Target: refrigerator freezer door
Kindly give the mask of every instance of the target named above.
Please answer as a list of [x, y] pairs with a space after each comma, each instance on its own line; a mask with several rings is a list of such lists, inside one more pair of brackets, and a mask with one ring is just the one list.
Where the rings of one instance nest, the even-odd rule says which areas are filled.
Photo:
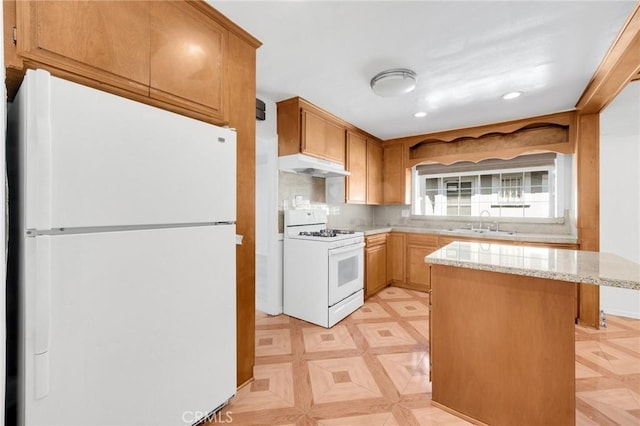
[[50, 76], [47, 72], [28, 70], [17, 104], [22, 111], [21, 140], [25, 146], [26, 168], [26, 228], [44, 230], [58, 228], [235, 221], [236, 155], [236, 133], [229, 130]]
[[[235, 225], [213, 226], [35, 237], [26, 239], [30, 262], [27, 266], [23, 298], [24, 306], [24, 425], [139, 425], [168, 426], [191, 424], [230, 398], [236, 391], [235, 268]], [[37, 281], [48, 270], [51, 279], [43, 283]], [[46, 310], [34, 309], [36, 303], [49, 306]]]

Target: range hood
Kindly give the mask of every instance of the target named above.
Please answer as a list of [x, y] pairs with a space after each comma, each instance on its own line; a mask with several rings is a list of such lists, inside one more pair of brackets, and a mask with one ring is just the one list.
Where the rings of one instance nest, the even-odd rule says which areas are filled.
[[322, 178], [348, 176], [350, 173], [344, 169], [343, 165], [338, 163], [318, 158], [303, 154], [294, 154], [279, 157], [279, 170], [293, 173], [309, 175]]

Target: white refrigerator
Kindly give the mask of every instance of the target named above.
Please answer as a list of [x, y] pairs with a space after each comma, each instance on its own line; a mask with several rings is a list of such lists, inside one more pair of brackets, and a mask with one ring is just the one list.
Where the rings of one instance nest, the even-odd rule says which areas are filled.
[[18, 218], [20, 234], [10, 247], [19, 253], [20, 336], [18, 402], [21, 425], [91, 425], [179, 425], [196, 423], [227, 402], [236, 391], [236, 304], [235, 285], [236, 137], [235, 132], [57, 78], [42, 70], [29, 70], [9, 113], [9, 149], [15, 150], [18, 173], [10, 176], [10, 190], [19, 192]]

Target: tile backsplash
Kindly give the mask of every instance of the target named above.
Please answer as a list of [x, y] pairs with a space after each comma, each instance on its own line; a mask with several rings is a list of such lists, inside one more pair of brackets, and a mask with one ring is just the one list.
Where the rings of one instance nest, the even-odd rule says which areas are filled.
[[279, 232], [283, 232], [284, 222], [284, 209], [299, 207], [300, 199], [304, 205], [321, 205], [327, 209], [329, 215], [328, 220], [328, 226], [334, 228], [349, 228], [373, 225], [374, 212], [372, 206], [347, 204], [337, 201], [335, 197], [327, 202], [326, 189], [326, 180], [321, 178], [285, 172], [280, 171], [278, 188]]
[[[351, 204], [345, 204], [343, 191], [344, 180], [326, 180], [322, 178], [285, 172], [279, 172], [278, 201], [279, 232], [283, 232], [284, 224], [284, 208], [295, 208], [297, 204], [310, 205], [325, 207], [328, 212], [328, 227], [350, 229], [361, 227], [369, 227], [373, 225], [436, 229], [467, 227], [471, 223], [477, 224], [478, 219], [463, 218], [447, 220], [437, 219], [419, 218], [409, 215], [410, 206], [378, 206]], [[562, 234], [568, 235], [575, 234], [575, 221], [567, 210], [564, 218], [554, 223], [519, 223], [512, 220], [498, 220], [500, 229], [521, 233]], [[491, 219], [492, 224], [497, 219]]]
[[325, 204], [325, 180], [321, 178], [280, 171], [279, 170], [278, 201], [279, 210], [283, 210], [286, 202], [287, 207], [295, 207], [295, 201], [296, 197], [300, 197], [305, 200], [309, 201], [313, 204]]
[[314, 204], [325, 204], [325, 183], [323, 178], [314, 177], [307, 175], [303, 175], [287, 172], [279, 171], [278, 178], [278, 232], [282, 233], [284, 228], [284, 209], [294, 208], [296, 203], [296, 197], [303, 200], [307, 203]]

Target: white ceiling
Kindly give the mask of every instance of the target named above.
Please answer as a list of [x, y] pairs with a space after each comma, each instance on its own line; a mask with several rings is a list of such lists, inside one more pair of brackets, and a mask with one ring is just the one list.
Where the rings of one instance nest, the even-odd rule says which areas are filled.
[[[510, 120], [573, 109], [584, 89], [635, 5], [635, 1], [279, 1], [209, 1], [213, 6], [264, 43], [257, 51], [257, 89], [260, 96], [275, 102], [295, 96], [300, 96], [381, 139], [385, 139]], [[418, 74], [418, 85], [412, 93], [394, 98], [381, 98], [371, 92], [369, 85], [370, 79], [379, 72], [391, 68], [411, 68]], [[510, 91], [524, 91], [523, 95], [513, 101], [503, 101], [500, 96]], [[426, 118], [413, 118], [415, 111], [426, 111]]]

